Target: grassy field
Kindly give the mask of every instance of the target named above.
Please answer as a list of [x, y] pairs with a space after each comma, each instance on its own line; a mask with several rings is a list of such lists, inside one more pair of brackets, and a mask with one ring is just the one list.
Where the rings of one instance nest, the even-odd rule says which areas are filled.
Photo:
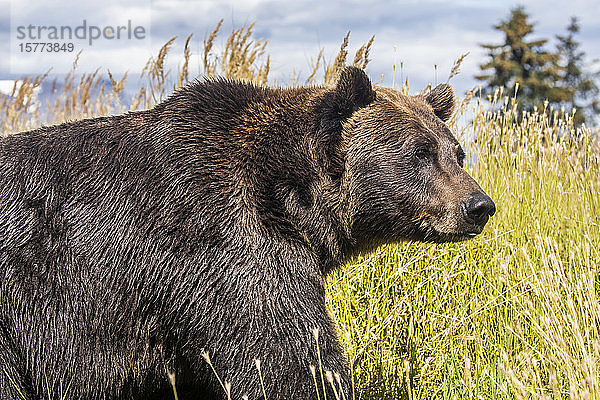
[[[469, 153], [467, 168], [496, 203], [498, 210], [481, 236], [467, 243], [440, 245], [405, 243], [378, 249], [376, 253], [361, 257], [333, 273], [327, 280], [327, 301], [352, 365], [355, 382], [374, 399], [593, 399], [600, 398], [600, 280], [597, 274], [600, 245], [600, 146], [589, 129], [573, 127], [571, 114], [549, 110], [525, 114], [516, 112], [517, 95], [499, 93], [488, 101], [471, 92], [464, 97], [450, 125]], [[44, 123], [150, 107], [188, 79], [189, 47], [185, 47], [181, 60], [178, 70], [168, 74], [163, 66], [172, 42], [168, 42], [144, 69], [137, 94], [131, 101], [123, 101], [123, 90], [127, 77], [109, 77], [110, 85], [102, 84], [101, 73], [81, 74], [75, 70], [62, 82], [65, 88], [46, 104], [35, 104], [34, 90], [47, 76], [28, 77], [15, 86], [13, 96], [0, 98], [1, 134], [32, 128]], [[232, 33], [221, 51], [213, 49], [218, 29], [204, 40], [203, 66], [205, 74], [249, 79], [262, 84], [268, 82], [269, 65], [264, 41], [253, 40], [251, 25]], [[370, 45], [366, 43], [348, 63], [345, 44], [333, 62], [324, 63], [321, 51], [306, 83], [331, 83], [344, 63], [367, 67]], [[398, 90], [410, 91], [407, 83]], [[292, 77], [290, 84], [302, 84]]]

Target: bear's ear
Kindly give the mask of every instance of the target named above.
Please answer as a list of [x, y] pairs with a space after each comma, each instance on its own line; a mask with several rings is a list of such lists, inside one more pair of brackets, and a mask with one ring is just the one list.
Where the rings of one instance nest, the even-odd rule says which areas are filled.
[[355, 67], [347, 67], [342, 70], [334, 90], [330, 90], [322, 97], [317, 109], [317, 113], [319, 120], [319, 132], [330, 174], [334, 180], [339, 178], [343, 172], [344, 162], [340, 144], [342, 140], [342, 126], [344, 121], [352, 115], [355, 111], [368, 105], [375, 100], [375, 92], [369, 79], [364, 71]]
[[425, 98], [427, 102], [431, 105], [436, 116], [438, 116], [442, 121], [446, 122], [450, 117], [454, 111], [455, 101], [453, 90], [449, 84], [440, 84], [430, 91]]
[[335, 88], [334, 103], [342, 118], [347, 118], [355, 111], [371, 103], [375, 98], [375, 94], [370, 80], [364, 71], [358, 68], [351, 66], [343, 69], [341, 73]]

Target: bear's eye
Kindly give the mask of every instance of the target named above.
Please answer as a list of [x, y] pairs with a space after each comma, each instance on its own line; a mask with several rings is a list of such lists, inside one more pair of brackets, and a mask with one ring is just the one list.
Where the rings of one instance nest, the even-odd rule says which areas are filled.
[[458, 163], [461, 168], [464, 167], [464, 161], [466, 156], [463, 150], [459, 146], [457, 153], [457, 159]]
[[430, 159], [431, 155], [431, 151], [430, 150], [427, 146], [419, 146], [415, 151], [414, 155], [418, 160], [423, 161]]

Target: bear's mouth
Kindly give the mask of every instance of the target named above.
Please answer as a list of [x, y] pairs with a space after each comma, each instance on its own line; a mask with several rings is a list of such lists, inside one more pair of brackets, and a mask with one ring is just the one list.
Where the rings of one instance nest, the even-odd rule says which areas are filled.
[[483, 229], [481, 226], [476, 228], [472, 228], [468, 230], [456, 232], [442, 232], [435, 230], [426, 233], [422, 239], [423, 241], [428, 242], [439, 243], [456, 242], [460, 242], [470, 240], [482, 233]]
[[487, 222], [487, 218], [479, 224], [459, 217], [458, 226], [449, 227], [445, 224], [436, 224], [436, 220], [432, 218], [429, 219], [419, 218], [419, 224], [409, 239], [420, 241], [434, 243], [459, 242], [470, 240], [482, 233]]
[[469, 229], [459, 233], [455, 234], [456, 235], [460, 238], [463, 238], [458, 240], [459, 241], [469, 240], [475, 238], [475, 237], [483, 232], [484, 226], [482, 226], [474, 225], [474, 226], [469, 228]]
[[481, 225], [475, 225], [467, 230], [466, 231], [464, 234], [470, 238], [473, 238], [478, 235], [482, 233], [484, 229], [485, 224]]
[[443, 241], [452, 242], [460, 242], [469, 240], [474, 239], [478, 234], [479, 236], [480, 232], [465, 232], [463, 233], [459, 233], [447, 234], [443, 235], [447, 238]]

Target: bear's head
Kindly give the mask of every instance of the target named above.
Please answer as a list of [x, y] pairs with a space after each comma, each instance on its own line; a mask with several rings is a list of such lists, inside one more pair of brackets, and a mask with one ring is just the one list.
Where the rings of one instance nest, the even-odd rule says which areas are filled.
[[336, 140], [341, 162], [338, 179], [349, 219], [352, 235], [358, 239], [380, 243], [408, 240], [440, 242], [466, 240], [481, 233], [490, 216], [495, 213], [495, 204], [464, 168], [465, 152], [445, 123], [452, 116], [455, 100], [450, 85], [441, 84], [425, 95], [407, 96], [393, 89], [373, 88], [367, 74], [356, 68], [350, 67], [343, 70], [336, 86], [331, 95], [329, 121], [324, 127], [336, 125], [330, 121], [339, 119], [340, 137]]

